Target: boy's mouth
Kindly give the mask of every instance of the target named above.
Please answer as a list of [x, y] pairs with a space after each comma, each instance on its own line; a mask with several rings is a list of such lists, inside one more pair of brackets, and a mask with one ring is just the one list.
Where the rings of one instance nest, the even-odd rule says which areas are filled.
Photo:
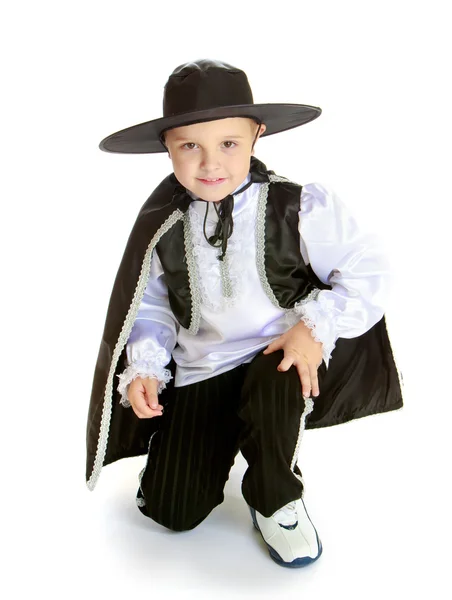
[[216, 179], [197, 179], [204, 184], [209, 185], [215, 185], [223, 183], [226, 179], [227, 178], [220, 178]]

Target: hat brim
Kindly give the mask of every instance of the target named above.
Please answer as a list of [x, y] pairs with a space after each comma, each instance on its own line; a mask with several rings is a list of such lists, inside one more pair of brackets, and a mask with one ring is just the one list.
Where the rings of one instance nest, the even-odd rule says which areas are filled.
[[296, 104], [252, 104], [220, 107], [188, 113], [183, 113], [169, 117], [165, 117], [138, 124], [119, 131], [108, 136], [100, 142], [99, 147], [102, 151], [118, 153], [159, 153], [167, 152], [159, 138], [162, 131], [172, 128], [206, 121], [232, 117], [239, 117], [256, 118], [266, 125], [266, 131], [260, 136], [263, 137], [294, 128], [305, 124], [319, 117], [322, 111], [319, 107]]

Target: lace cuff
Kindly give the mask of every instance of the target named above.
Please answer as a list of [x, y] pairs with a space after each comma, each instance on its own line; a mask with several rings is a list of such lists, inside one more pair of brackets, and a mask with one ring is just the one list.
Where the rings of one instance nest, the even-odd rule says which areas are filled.
[[335, 316], [334, 310], [335, 306], [334, 300], [325, 297], [317, 287], [305, 299], [295, 304], [293, 309], [295, 313], [311, 330], [312, 337], [318, 342], [323, 343], [323, 359], [327, 369], [331, 358], [331, 354], [335, 347], [336, 339], [336, 333], [334, 324]]
[[171, 370], [164, 368], [166, 366], [161, 362], [165, 362], [164, 356], [160, 353], [148, 352], [143, 357], [129, 365], [122, 374], [116, 375], [120, 380], [117, 389], [121, 395], [120, 404], [125, 407], [131, 407], [128, 397], [128, 388], [131, 382], [138, 377], [146, 378], [147, 377], [158, 379], [158, 386], [157, 393], [159, 394], [166, 388], [166, 384], [172, 379]]

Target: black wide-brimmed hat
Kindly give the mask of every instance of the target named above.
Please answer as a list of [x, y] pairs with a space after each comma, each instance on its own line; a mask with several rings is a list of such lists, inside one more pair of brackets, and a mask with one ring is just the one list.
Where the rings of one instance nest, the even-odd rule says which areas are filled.
[[163, 132], [169, 129], [201, 122], [233, 117], [246, 117], [266, 125], [266, 131], [260, 136], [263, 137], [303, 125], [317, 118], [322, 112], [319, 107], [301, 104], [254, 104], [252, 92], [245, 72], [227, 63], [208, 59], [202, 59], [195, 62], [186, 63], [176, 68], [170, 76], [164, 88], [163, 109], [163, 117], [132, 126], [112, 134], [102, 140], [99, 145], [101, 150], [118, 153], [158, 153], [167, 151], [162, 138]]

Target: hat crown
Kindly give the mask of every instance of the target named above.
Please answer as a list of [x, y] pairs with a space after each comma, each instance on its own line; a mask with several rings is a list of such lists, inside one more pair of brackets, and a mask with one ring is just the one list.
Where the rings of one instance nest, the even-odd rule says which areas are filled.
[[163, 117], [169, 117], [184, 113], [213, 109], [226, 106], [253, 104], [253, 95], [246, 75], [244, 71], [224, 62], [208, 59], [201, 59], [197, 61], [185, 63], [177, 67], [170, 76], [164, 88], [163, 109]]
[[178, 66], [169, 77], [164, 87], [163, 104], [163, 117], [140, 123], [113, 133], [102, 140], [99, 145], [102, 150], [110, 152], [133, 153], [151, 153], [167, 151], [164, 138], [164, 134], [167, 130], [207, 121], [230, 118], [249, 118], [260, 124], [265, 122], [266, 128], [261, 137], [270, 135], [300, 126], [318, 117], [322, 112], [319, 107], [303, 104], [272, 103], [255, 104], [247, 76], [243, 70], [222, 61], [207, 59], [192, 61]]

